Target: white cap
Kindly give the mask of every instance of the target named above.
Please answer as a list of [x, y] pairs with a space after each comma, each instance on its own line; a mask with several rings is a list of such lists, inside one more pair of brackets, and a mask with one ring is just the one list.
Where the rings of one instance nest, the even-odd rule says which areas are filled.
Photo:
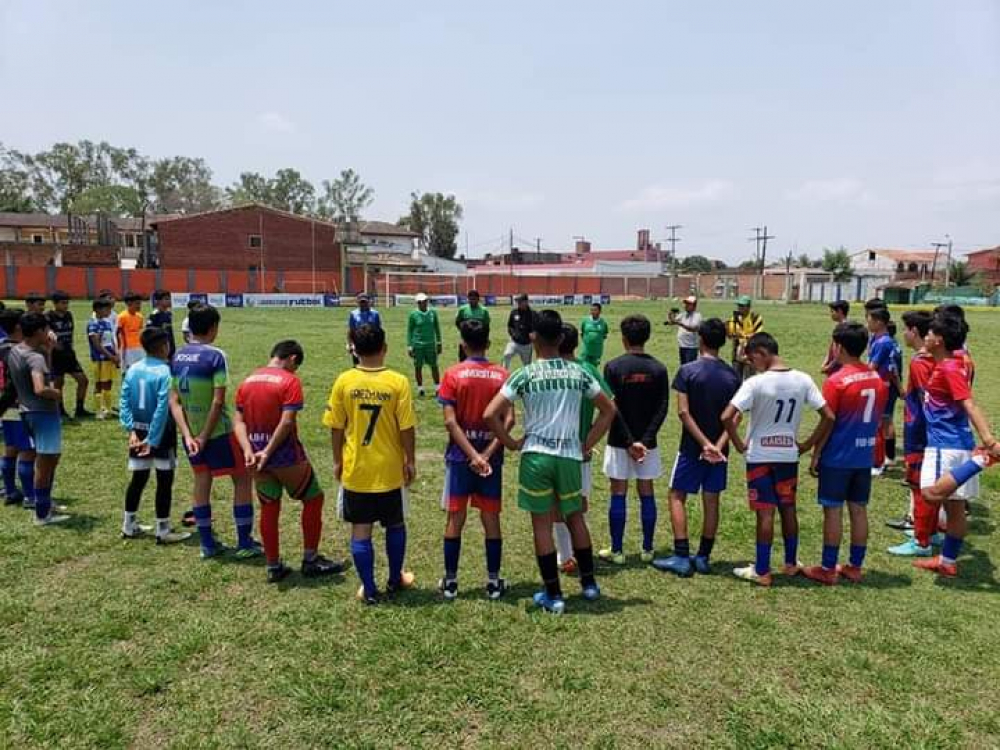
[[416, 302], [423, 302], [428, 300], [428, 294], [421, 292], [416, 294], [415, 299]]

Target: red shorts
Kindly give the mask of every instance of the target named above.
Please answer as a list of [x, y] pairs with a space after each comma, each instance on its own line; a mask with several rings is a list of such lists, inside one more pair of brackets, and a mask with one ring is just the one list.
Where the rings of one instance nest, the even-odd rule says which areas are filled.
[[243, 459], [243, 452], [234, 434], [229, 433], [209, 440], [198, 454], [193, 456], [189, 455], [189, 461], [194, 472], [210, 472], [213, 477], [241, 475], [245, 474], [247, 470]]
[[796, 502], [796, 495], [798, 479], [798, 463], [748, 463], [746, 467], [749, 506], [753, 511], [782, 506], [794, 506]]
[[502, 464], [493, 464], [493, 473], [488, 477], [482, 477], [471, 470], [467, 462], [446, 462], [444, 489], [442, 497], [442, 509], [451, 512], [460, 512], [466, 510], [469, 504], [481, 511], [498, 514], [501, 510], [502, 486]]

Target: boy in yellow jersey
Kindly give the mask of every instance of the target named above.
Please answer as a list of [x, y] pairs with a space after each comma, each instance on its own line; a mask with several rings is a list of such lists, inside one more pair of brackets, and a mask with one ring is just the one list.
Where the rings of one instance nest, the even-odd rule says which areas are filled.
[[404, 518], [404, 488], [410, 485], [415, 476], [415, 416], [410, 386], [406, 377], [383, 366], [386, 352], [385, 333], [380, 326], [364, 324], [351, 331], [354, 354], [360, 359], [358, 366], [339, 375], [332, 389], [322, 423], [331, 430], [334, 475], [341, 485], [342, 518], [352, 525], [351, 550], [355, 568], [362, 583], [357, 597], [369, 604], [377, 604], [381, 597], [374, 577], [374, 552], [371, 539], [374, 523], [381, 523], [384, 529], [389, 572], [385, 593], [389, 595], [413, 586], [414, 575], [403, 570], [406, 544], [406, 530]]

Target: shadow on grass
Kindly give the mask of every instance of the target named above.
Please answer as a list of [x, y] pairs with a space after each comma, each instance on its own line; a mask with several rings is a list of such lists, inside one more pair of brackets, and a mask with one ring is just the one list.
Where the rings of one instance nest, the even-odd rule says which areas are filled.
[[996, 566], [991, 560], [986, 552], [974, 548], [970, 549], [966, 547], [967, 555], [963, 555], [959, 563], [959, 577], [951, 578], [936, 576], [935, 584], [944, 588], [973, 592], [980, 592], [994, 594], [1000, 591], [1000, 584], [996, 577]]
[[61, 524], [57, 524], [54, 528], [64, 529], [79, 534], [90, 533], [100, 526], [102, 522], [102, 518], [98, 516], [87, 514], [71, 513], [69, 519]]

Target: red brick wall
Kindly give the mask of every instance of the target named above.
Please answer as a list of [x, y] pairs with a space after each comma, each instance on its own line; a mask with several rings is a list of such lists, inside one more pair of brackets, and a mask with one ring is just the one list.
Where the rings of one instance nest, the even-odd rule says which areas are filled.
[[[57, 247], [53, 245], [38, 245], [30, 243], [16, 243], [0, 242], [0, 264], [24, 267], [49, 265], [53, 258]], [[64, 266], [118, 266], [118, 248], [114, 246], [86, 245], [62, 245], [62, 262]]]
[[315, 268], [320, 271], [340, 271], [340, 252], [334, 241], [334, 227], [251, 207], [162, 222], [158, 226], [160, 262], [162, 268], [185, 268], [247, 271], [252, 266], [260, 266], [262, 249], [249, 247], [249, 236], [259, 234], [263, 237], [263, 263], [267, 272], [311, 270], [313, 262], [313, 239], [315, 235]]

